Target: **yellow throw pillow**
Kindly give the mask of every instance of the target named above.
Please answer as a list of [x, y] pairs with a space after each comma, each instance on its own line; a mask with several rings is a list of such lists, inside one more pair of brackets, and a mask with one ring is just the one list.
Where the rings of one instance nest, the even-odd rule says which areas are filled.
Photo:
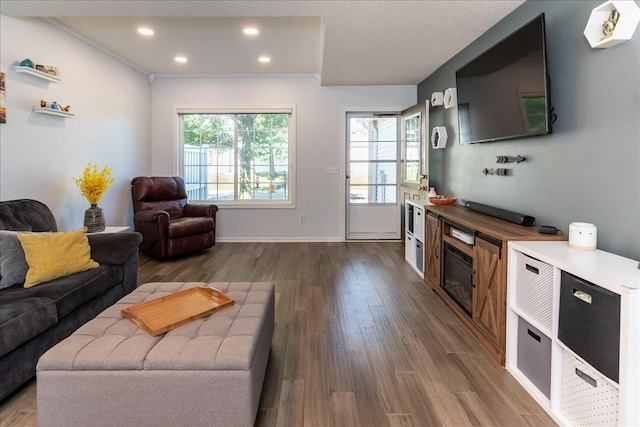
[[69, 232], [43, 233], [18, 234], [17, 236], [22, 246], [26, 261], [29, 267], [25, 279], [24, 288], [28, 288], [38, 284], [75, 273], [98, 267], [98, 263], [91, 259], [91, 250], [84, 228]]

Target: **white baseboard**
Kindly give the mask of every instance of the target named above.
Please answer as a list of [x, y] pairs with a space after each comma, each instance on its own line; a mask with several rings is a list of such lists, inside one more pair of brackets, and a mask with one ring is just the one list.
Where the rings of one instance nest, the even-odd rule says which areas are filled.
[[216, 242], [225, 243], [279, 243], [302, 242], [342, 242], [346, 240], [338, 237], [285, 237], [281, 238], [269, 237], [232, 237], [222, 238], [216, 237]]
[[296, 243], [304, 242], [315, 243], [338, 242], [372, 242], [370, 243], [379, 242], [403, 242], [399, 239], [351, 239], [347, 240], [342, 238], [329, 238], [325, 237], [321, 238], [317, 237], [301, 237], [293, 238], [289, 237], [283, 238], [275, 238], [271, 237], [267, 238], [263, 237], [244, 237], [222, 238], [216, 237], [216, 242], [223, 243], [287, 243], [298, 242]]

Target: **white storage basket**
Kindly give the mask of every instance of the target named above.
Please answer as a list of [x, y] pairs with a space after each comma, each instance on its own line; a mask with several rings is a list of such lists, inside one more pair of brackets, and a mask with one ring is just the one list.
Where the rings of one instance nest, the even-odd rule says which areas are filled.
[[618, 425], [618, 389], [594, 369], [576, 358], [565, 350], [563, 364], [562, 393], [562, 404], [561, 411], [564, 417], [574, 425], [579, 426], [613, 426]]
[[533, 320], [535, 320], [544, 331], [551, 336], [552, 332], [553, 318], [553, 266], [518, 252], [517, 257], [517, 281], [518, 285], [516, 291], [516, 307]]

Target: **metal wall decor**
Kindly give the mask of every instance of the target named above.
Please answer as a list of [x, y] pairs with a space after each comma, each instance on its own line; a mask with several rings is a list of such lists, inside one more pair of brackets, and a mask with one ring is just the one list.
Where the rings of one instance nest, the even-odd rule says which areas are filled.
[[[502, 164], [505, 163], [520, 163], [526, 160], [526, 157], [520, 155], [512, 156], [501, 155], [496, 157], [496, 163]], [[485, 176], [488, 175], [506, 176], [511, 174], [511, 169], [503, 168], [498, 168], [492, 169], [486, 168], [481, 171]]]
[[515, 156], [497, 156], [496, 163], [510, 163], [514, 162], [519, 163], [527, 159], [523, 156], [519, 155]]
[[482, 170], [482, 172], [485, 176], [488, 175], [506, 176], [509, 175], [510, 170], [505, 168], [501, 168], [491, 169], [486, 168]]

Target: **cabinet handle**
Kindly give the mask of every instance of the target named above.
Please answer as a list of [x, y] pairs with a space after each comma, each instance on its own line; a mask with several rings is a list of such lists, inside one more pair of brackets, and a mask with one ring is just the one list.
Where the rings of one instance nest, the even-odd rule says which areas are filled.
[[539, 274], [539, 269], [535, 267], [528, 264], [525, 264], [525, 268], [529, 271], [534, 273], [535, 274]]
[[589, 294], [585, 292], [572, 288], [572, 295], [577, 298], [589, 304], [592, 304], [592, 296]]
[[534, 339], [539, 342], [541, 342], [541, 337], [529, 329], [527, 329], [527, 331], [528, 335], [532, 337]]
[[597, 387], [597, 383], [596, 379], [593, 378], [576, 367], [575, 370], [576, 375], [595, 388]]

